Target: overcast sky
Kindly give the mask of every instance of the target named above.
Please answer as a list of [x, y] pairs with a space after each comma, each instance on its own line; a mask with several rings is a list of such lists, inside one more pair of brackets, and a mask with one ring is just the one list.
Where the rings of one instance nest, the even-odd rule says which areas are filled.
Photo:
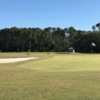
[[50, 26], [51, 27], [58, 27], [63, 28], [72, 26], [76, 29], [79, 30], [91, 30], [92, 25], [96, 25], [95, 24], [100, 22], [100, 11], [99, 13], [100, 7], [100, 0], [0, 0], [0, 29], [4, 28], [17, 27], [36, 27], [45, 28]]

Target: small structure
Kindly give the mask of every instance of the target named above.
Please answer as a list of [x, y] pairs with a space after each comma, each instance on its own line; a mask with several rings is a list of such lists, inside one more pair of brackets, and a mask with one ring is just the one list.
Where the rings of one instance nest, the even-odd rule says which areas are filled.
[[73, 47], [69, 47], [68, 50], [68, 52], [70, 52], [74, 53], [75, 51]]

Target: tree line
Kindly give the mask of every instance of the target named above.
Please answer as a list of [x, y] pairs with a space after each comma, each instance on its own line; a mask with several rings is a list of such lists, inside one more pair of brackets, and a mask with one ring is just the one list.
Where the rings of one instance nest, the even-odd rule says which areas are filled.
[[[61, 52], [68, 51], [66, 50], [70, 47], [74, 47], [74, 48], [76, 52], [87, 53], [91, 52], [91, 50], [92, 48], [94, 52], [99, 53], [100, 51], [100, 25], [99, 23], [95, 25], [97, 26], [92, 26], [93, 31], [87, 31], [77, 30], [73, 27], [66, 28], [64, 29], [52, 27], [48, 27], [43, 29], [39, 28], [19, 28], [15, 27], [2, 29], [0, 31], [0, 51], [3, 52], [25, 52], [29, 51], [36, 52]], [[91, 44], [92, 42], [96, 44], [95, 48], [94, 46], [93, 48]], [[97, 27], [99, 30], [94, 29]]]

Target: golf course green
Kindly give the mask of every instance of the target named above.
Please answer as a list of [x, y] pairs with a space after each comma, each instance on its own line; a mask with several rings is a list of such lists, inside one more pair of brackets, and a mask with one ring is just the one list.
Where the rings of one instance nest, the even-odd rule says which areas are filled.
[[41, 53], [36, 52], [34, 53], [28, 53], [30, 54], [24, 53], [0, 53], [0, 58], [4, 58], [33, 57], [38, 57], [38, 59], [34, 59], [26, 61], [4, 64], [0, 64], [0, 100], [100, 100], [100, 54], [79, 54], [75, 53], [71, 54], [63, 53], [45, 53], [47, 52]]

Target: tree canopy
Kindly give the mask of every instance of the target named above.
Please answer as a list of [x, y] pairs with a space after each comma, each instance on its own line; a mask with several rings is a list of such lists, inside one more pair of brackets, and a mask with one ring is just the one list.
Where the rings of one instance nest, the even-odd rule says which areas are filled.
[[87, 52], [87, 53], [91, 52], [91, 44], [92, 42], [96, 44], [96, 47], [92, 48], [94, 49], [94, 52], [100, 52], [100, 31], [98, 30], [95, 31], [95, 28], [100, 26], [99, 22], [97, 25], [92, 27], [93, 31], [87, 31], [77, 30], [73, 27], [69, 27], [69, 28], [62, 29], [58, 27], [57, 28], [53, 27], [48, 27], [43, 29], [39, 28], [19, 28], [15, 27], [2, 29], [0, 31], [0, 51], [5, 52], [21, 52], [32, 51], [46, 52], [44, 51], [51, 52], [59, 52], [68, 51], [66, 50], [70, 47], [75, 47], [73, 48], [77, 51], [75, 52]]

